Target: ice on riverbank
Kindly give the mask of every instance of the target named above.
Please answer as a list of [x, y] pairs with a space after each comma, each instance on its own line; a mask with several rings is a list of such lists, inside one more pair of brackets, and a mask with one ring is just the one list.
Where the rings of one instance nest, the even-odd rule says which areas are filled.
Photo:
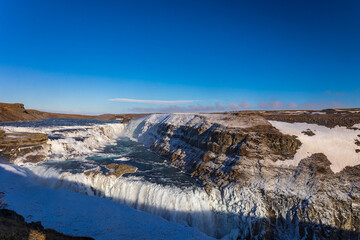
[[160, 217], [143, 212], [135, 210], [122, 204], [116, 203], [110, 200], [76, 193], [64, 190], [57, 190], [44, 187], [33, 184], [27, 177], [26, 173], [21, 167], [10, 165], [0, 164], [0, 190], [6, 193], [6, 199], [9, 209], [14, 210], [25, 217], [27, 221], [41, 221], [45, 228], [51, 228], [66, 234], [77, 236], [87, 236], [103, 240], [112, 239], [212, 239], [196, 229], [169, 222]]

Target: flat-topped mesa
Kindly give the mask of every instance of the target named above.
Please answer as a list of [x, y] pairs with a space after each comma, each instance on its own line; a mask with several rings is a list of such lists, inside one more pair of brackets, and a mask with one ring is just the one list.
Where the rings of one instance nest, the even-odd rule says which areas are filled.
[[6, 103], [0, 103], [0, 122], [24, 121], [35, 121], [43, 119], [39, 116], [28, 111], [24, 108], [24, 104], [16, 103], [12, 104]]
[[20, 157], [24, 157], [23, 163], [30, 162], [36, 163], [42, 160], [47, 156], [41, 154], [37, 154], [36, 151], [42, 149], [47, 142], [48, 138], [47, 134], [37, 133], [6, 133], [2, 130], [0, 130], [0, 155], [8, 161], [12, 163], [16, 159]]
[[6, 108], [4, 107], [8, 108], [21, 109], [25, 109], [24, 106], [24, 104], [18, 103], [0, 103], [0, 108]]

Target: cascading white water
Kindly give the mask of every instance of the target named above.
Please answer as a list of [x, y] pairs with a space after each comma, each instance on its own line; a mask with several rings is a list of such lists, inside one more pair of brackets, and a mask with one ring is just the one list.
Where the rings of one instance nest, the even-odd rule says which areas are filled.
[[[49, 157], [55, 155], [57, 160], [64, 160], [75, 157], [85, 155], [93, 154], [95, 153], [106, 145], [115, 144], [117, 139], [123, 131], [125, 127], [125, 124], [119, 123], [112, 123], [110, 124], [106, 124], [87, 126], [69, 126], [47, 127], [16, 127], [8, 126], [1, 128], [8, 132], [30, 132], [43, 133], [48, 135], [49, 139], [46, 146], [37, 153], [39, 153]], [[23, 158], [19, 158], [14, 162], [18, 165], [23, 165], [22, 161], [26, 156]]]
[[[227, 203], [223, 202], [223, 196], [217, 191], [213, 191], [209, 194], [199, 187], [179, 187], [175, 185], [164, 185], [147, 181], [140, 177], [123, 177], [107, 176], [103, 174], [89, 175], [82, 172], [73, 173], [67, 170], [62, 171], [45, 164], [36, 165], [26, 164], [24, 167], [31, 178], [39, 184], [52, 188], [65, 189], [89, 195], [104, 197], [140, 210], [161, 216], [167, 220], [188, 225], [197, 228], [210, 236], [222, 237], [228, 234], [236, 237], [237, 233], [231, 233], [232, 229], [238, 229], [239, 219], [235, 213], [238, 209], [229, 209]], [[84, 157], [102, 155], [99, 151], [107, 145], [115, 144], [117, 139], [121, 136], [129, 137], [132, 141], [137, 141], [139, 137], [147, 126], [144, 119], [136, 119], [127, 124], [114, 123], [85, 126], [26, 127], [2, 127], [8, 132], [40, 132], [48, 135], [49, 139], [45, 148], [40, 151], [48, 156], [49, 161], [56, 155], [55, 159], [64, 161], [76, 157], [82, 164], [97, 165], [96, 161], [88, 161]], [[20, 158], [15, 163], [23, 166]], [[98, 164], [97, 170], [101, 169]]]
[[73, 174], [66, 172], [61, 173], [53, 168], [41, 166], [27, 166], [26, 168], [30, 176], [39, 184], [53, 188], [58, 188], [65, 189], [89, 195], [109, 198], [116, 201], [137, 209], [161, 216], [168, 220], [175, 222], [189, 225], [195, 227], [211, 236], [216, 236], [216, 214], [214, 213], [207, 193], [200, 189], [181, 189], [177, 187], [163, 186], [159, 184], [151, 183], [138, 178], [127, 178], [123, 177], [117, 178], [114, 176], [107, 176], [100, 174], [87, 176], [83, 173]]

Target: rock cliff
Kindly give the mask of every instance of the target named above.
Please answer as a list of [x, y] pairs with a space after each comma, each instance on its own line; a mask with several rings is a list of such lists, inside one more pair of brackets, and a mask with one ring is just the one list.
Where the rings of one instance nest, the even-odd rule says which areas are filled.
[[2, 130], [0, 130], [0, 155], [8, 161], [13, 163], [17, 159], [21, 157], [25, 158], [22, 162], [37, 162], [45, 158], [47, 156], [37, 154], [37, 150], [42, 149], [46, 145], [48, 138], [46, 134], [38, 133], [6, 133]]
[[[350, 165], [335, 173], [331, 168], [333, 164], [323, 152], [315, 152], [300, 160], [298, 164], [285, 164], [293, 159], [303, 144], [298, 136], [286, 134], [276, 128], [261, 114], [243, 114], [231, 113], [227, 114], [193, 114], [153, 115], [142, 120], [130, 122], [129, 129], [129, 136], [141, 142], [159, 154], [167, 158], [171, 165], [177, 167], [199, 179], [213, 198], [223, 203], [223, 207], [217, 210], [239, 216], [237, 227], [240, 229], [240, 238], [247, 239], [251, 238], [268, 239], [358, 239], [360, 235], [360, 188], [359, 184], [360, 172], [360, 160], [353, 150], [355, 164]], [[305, 135], [310, 139], [314, 135]], [[356, 126], [353, 131], [357, 134]]]

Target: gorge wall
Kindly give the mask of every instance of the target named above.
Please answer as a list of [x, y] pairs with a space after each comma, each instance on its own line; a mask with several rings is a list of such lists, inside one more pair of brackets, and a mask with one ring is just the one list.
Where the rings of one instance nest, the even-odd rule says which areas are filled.
[[[318, 128], [316, 124], [305, 124], [302, 134], [306, 137], [303, 143], [299, 140], [300, 136], [285, 134], [281, 123], [269, 121], [259, 114], [229, 114], [187, 114], [153, 115], [143, 119], [131, 121], [127, 128], [127, 135], [143, 144], [167, 159], [170, 164], [181, 169], [201, 181], [214, 201], [223, 202], [214, 207], [216, 211], [231, 214], [238, 217], [237, 227], [241, 239], [255, 238], [264, 239], [357, 239], [360, 235], [360, 187], [358, 183], [360, 179], [360, 158], [356, 149], [356, 138], [360, 132], [356, 124], [350, 129], [343, 127], [335, 131], [342, 131], [353, 139], [342, 139], [351, 145], [348, 154], [344, 148], [344, 159], [335, 159], [325, 151], [315, 148], [302, 157], [297, 164], [286, 164], [299, 157], [297, 153], [304, 152], [309, 145], [306, 141], [312, 137], [307, 131], [306, 127], [313, 127], [314, 134], [321, 136], [323, 129]], [[345, 161], [345, 166], [339, 170], [337, 161]], [[333, 131], [329, 127], [325, 131]], [[328, 148], [335, 147], [329, 144]]]
[[[242, 239], [358, 239], [360, 235], [360, 193], [359, 189], [360, 167], [360, 118], [357, 110], [353, 116], [351, 111], [307, 112], [253, 112], [213, 114], [154, 114], [141, 119], [134, 119], [126, 124], [116, 123], [87, 126], [39, 126], [35, 125], [31, 127], [3, 126], [0, 131], [0, 151], [7, 160], [18, 165], [26, 165], [29, 175], [43, 185], [109, 198], [138, 209], [159, 215], [169, 220], [193, 226], [208, 234], [219, 238], [226, 236]], [[119, 136], [126, 136], [143, 144], [165, 158], [168, 163], [191, 175], [203, 185], [205, 190], [186, 190], [146, 183], [114, 174], [106, 175], [94, 170], [81, 173], [58, 172], [51, 168], [45, 168], [38, 164], [51, 159], [52, 155], [62, 159], [69, 159], [96, 154], [103, 146], [115, 143]], [[169, 199], [176, 204], [170, 207]]]

